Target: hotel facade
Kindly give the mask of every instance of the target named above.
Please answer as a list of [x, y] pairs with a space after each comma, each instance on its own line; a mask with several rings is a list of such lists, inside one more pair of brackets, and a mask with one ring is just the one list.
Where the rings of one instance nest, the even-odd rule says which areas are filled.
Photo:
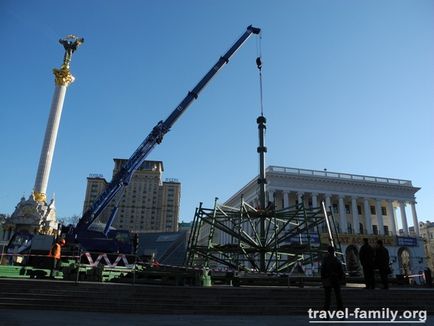
[[[178, 225], [181, 190], [181, 185], [179, 181], [175, 179], [170, 179], [162, 180], [163, 169], [163, 162], [159, 161], [145, 161], [138, 170], [134, 172], [130, 182], [119, 201], [118, 205], [119, 209], [113, 223], [113, 227], [137, 233], [152, 232], [174, 232], [178, 231]], [[83, 214], [107, 187], [108, 181], [99, 175], [91, 175], [87, 180], [87, 185], [85, 198], [83, 208]], [[110, 216], [111, 210], [115, 205], [115, 200], [112, 200], [108, 208], [101, 214], [100, 221], [105, 223]], [[114, 165], [113, 176], [116, 175], [126, 161], [125, 159], [114, 159], [115, 167]]]

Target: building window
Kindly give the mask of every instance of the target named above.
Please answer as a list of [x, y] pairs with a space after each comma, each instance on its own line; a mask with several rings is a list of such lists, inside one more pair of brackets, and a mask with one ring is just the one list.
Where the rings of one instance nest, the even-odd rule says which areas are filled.
[[350, 214], [350, 206], [349, 205], [345, 205], [345, 208], [346, 214]]
[[364, 234], [364, 227], [362, 223], [359, 223], [360, 233], [360, 234]]
[[358, 215], [362, 215], [362, 210], [360, 205], [357, 205], [357, 207]]
[[372, 215], [375, 215], [376, 213], [375, 206], [370, 206], [370, 210]]
[[384, 233], [385, 235], [389, 235], [389, 230], [387, 225], [385, 225], [384, 228]]
[[373, 230], [373, 234], [376, 235], [378, 235], [378, 226], [376, 225], [372, 225]]
[[383, 216], [387, 216], [387, 212], [386, 207], [381, 207], [381, 211]]

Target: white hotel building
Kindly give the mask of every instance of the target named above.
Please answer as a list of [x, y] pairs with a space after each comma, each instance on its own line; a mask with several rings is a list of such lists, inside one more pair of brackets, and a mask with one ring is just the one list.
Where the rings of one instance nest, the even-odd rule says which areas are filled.
[[[416, 208], [415, 194], [420, 188], [413, 186], [411, 180], [405, 180], [331, 172], [273, 166], [269, 166], [266, 171], [267, 185], [267, 201], [274, 202], [276, 209], [293, 206], [304, 200], [305, 207], [319, 207], [322, 201], [331, 209], [339, 232], [339, 237], [347, 262], [347, 266], [353, 265], [350, 269], [359, 271], [358, 251], [363, 242], [363, 238], [367, 237], [373, 246], [377, 239], [382, 239], [390, 255], [394, 274], [405, 274], [410, 275], [424, 270], [426, 263], [423, 244], [419, 232], [419, 226]], [[252, 206], [257, 206], [258, 198], [258, 190], [257, 177], [246, 185], [223, 204], [234, 207], [239, 207], [241, 195]], [[414, 232], [409, 233], [409, 224], [414, 225]]]

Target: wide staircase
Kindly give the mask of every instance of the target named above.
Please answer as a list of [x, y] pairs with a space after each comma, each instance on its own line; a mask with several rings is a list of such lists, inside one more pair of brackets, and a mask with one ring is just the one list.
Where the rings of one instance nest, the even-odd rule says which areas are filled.
[[[0, 279], [0, 309], [31, 309], [81, 311], [156, 314], [236, 314], [240, 315], [251, 314], [285, 315], [298, 314], [305, 315], [309, 308], [316, 309], [321, 309], [323, 302], [323, 289], [316, 287], [309, 288], [267, 287], [231, 287], [227, 286], [204, 288], [205, 287], [163, 286], [120, 284], [54, 281], [42, 280], [20, 280]], [[343, 297], [345, 306], [351, 309], [358, 307], [362, 309], [379, 309], [384, 308], [397, 309], [401, 311], [413, 309], [418, 310], [422, 309], [427, 310], [429, 314], [434, 314], [434, 289], [410, 289], [368, 290], [357, 288], [343, 288]]]

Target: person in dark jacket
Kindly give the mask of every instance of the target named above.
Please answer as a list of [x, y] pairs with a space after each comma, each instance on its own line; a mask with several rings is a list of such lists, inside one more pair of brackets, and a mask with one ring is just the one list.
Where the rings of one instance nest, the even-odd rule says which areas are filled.
[[364, 278], [367, 290], [368, 289], [374, 289], [375, 287], [374, 261], [375, 253], [373, 248], [369, 245], [368, 240], [369, 239], [365, 238], [363, 239], [364, 243], [361, 247], [359, 253], [360, 262], [361, 262], [363, 269]]
[[321, 265], [321, 277], [323, 284], [325, 293], [325, 297], [324, 310], [330, 310], [331, 300], [331, 293], [333, 289], [335, 293], [337, 310], [343, 310], [343, 305], [341, 293], [341, 283], [344, 279], [344, 273], [341, 262], [335, 257], [335, 252], [334, 247], [330, 246], [328, 248], [328, 254], [324, 258]]
[[388, 289], [388, 275], [390, 270], [389, 263], [389, 255], [388, 251], [383, 245], [383, 244], [382, 240], [378, 240], [377, 245], [375, 249], [375, 266], [379, 271], [380, 276], [383, 286], [384, 289]]

